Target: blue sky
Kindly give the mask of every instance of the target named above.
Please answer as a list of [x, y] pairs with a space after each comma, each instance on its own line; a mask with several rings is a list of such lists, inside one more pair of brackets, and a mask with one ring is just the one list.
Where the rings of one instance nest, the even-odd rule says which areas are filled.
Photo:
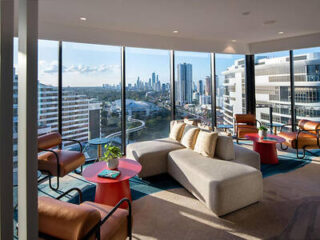
[[[63, 86], [102, 86], [102, 84], [119, 84], [121, 76], [120, 68], [121, 56], [120, 57], [121, 48], [117, 46], [98, 45], [77, 43], [63, 42]], [[164, 50], [134, 48], [126, 47], [126, 64], [127, 84], [136, 82], [138, 75], [142, 81], [147, 81], [153, 72], [159, 75], [159, 80], [163, 83], [170, 83], [170, 51]], [[39, 71], [38, 79], [43, 83], [57, 86], [58, 78], [57, 70], [58, 68], [58, 41], [39, 40]], [[203, 79], [207, 76], [210, 76], [210, 53], [205, 53], [187, 52], [175, 51], [176, 60], [175, 58], [176, 65], [180, 63], [191, 63], [193, 67], [193, 81], [198, 82], [198, 80]], [[230, 66], [238, 59], [244, 58], [244, 55], [228, 54], [216, 54], [216, 74], [218, 75], [220, 84], [223, 80], [222, 72]], [[287, 50], [282, 52], [278, 52], [263, 54], [258, 54], [257, 56], [277, 57], [289, 55]], [[293, 54], [298, 54], [317, 51], [320, 52], [320, 48], [295, 50]], [[14, 64], [17, 65], [17, 39], [15, 39], [14, 49], [15, 53]]]

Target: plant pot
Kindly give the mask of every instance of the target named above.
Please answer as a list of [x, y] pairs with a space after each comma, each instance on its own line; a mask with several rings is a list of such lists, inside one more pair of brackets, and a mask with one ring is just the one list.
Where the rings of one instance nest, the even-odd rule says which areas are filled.
[[119, 159], [118, 158], [114, 158], [107, 161], [107, 167], [110, 169], [116, 169], [118, 167], [119, 163]]
[[267, 131], [265, 130], [260, 130], [259, 129], [258, 134], [260, 138], [264, 138], [267, 137]]

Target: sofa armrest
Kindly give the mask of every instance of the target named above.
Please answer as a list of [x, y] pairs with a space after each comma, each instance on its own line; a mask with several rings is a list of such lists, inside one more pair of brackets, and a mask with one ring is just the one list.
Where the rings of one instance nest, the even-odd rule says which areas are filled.
[[251, 150], [244, 147], [239, 146], [238, 144], [234, 144], [235, 158], [234, 162], [236, 162], [248, 165], [260, 170], [260, 154], [256, 152]]

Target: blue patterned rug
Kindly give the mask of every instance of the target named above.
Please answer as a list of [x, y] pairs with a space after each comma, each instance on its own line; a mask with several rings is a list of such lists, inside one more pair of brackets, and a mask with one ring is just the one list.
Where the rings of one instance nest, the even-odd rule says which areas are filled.
[[[156, 176], [141, 180], [137, 177], [130, 179], [130, 184], [132, 196], [132, 200], [136, 200], [147, 195], [161, 191], [181, 187], [181, 185], [170, 176], [166, 174]], [[52, 197], [56, 197], [65, 191], [73, 187], [77, 187], [82, 189], [84, 200], [89, 201], [93, 201], [95, 193], [95, 184], [89, 182], [85, 180], [80, 176], [76, 174], [71, 174], [67, 180], [61, 182], [61, 187], [59, 192], [55, 192], [50, 189], [47, 182], [42, 183], [39, 187], [39, 195], [44, 195]], [[278, 156], [279, 160], [279, 164], [272, 165], [268, 164], [261, 164], [261, 171], [264, 178], [269, 177], [273, 175], [286, 173], [297, 169], [303, 167], [311, 162], [313, 156], [309, 155], [306, 156], [305, 159], [297, 159], [295, 153], [286, 153]], [[78, 203], [78, 198], [76, 192], [64, 198], [63, 200], [74, 203]]]

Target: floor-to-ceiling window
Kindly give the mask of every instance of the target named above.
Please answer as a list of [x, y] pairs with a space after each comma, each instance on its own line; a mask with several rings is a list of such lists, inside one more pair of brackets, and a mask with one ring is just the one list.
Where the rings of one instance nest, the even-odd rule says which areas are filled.
[[51, 132], [58, 132], [58, 64], [59, 42], [55, 41], [39, 40], [38, 45], [38, 134], [41, 135]]
[[297, 122], [302, 119], [314, 120], [315, 121], [320, 121], [320, 47], [312, 48], [295, 50], [293, 51], [294, 73], [294, 82], [295, 104], [295, 110], [296, 118]]
[[[62, 81], [63, 85], [62, 104], [62, 133], [64, 137], [86, 142], [91, 139], [100, 138], [106, 138], [115, 145], [121, 146], [121, 106], [120, 102], [121, 94], [121, 75], [120, 66], [121, 62], [120, 47], [113, 46], [63, 42], [62, 48], [63, 76]], [[85, 152], [87, 158], [94, 158], [97, 154], [97, 146], [92, 145], [87, 147]]]
[[175, 53], [175, 93], [176, 115], [176, 119], [186, 118], [194, 118], [199, 119], [207, 125], [211, 125], [212, 120], [211, 97], [212, 90], [211, 71], [211, 66], [210, 53], [187, 52], [177, 51]]
[[[283, 124], [291, 124], [291, 103], [290, 80], [290, 64], [289, 51], [283, 51], [281, 52], [275, 52], [255, 55], [255, 81], [256, 107], [256, 118], [264, 125], [269, 125], [272, 116], [272, 123]], [[270, 115], [271, 111], [273, 115]]]
[[171, 116], [170, 87], [170, 52], [166, 50], [131, 48], [127, 47], [126, 50], [126, 91], [127, 139], [128, 143], [139, 141], [168, 137], [169, 131], [169, 124]]
[[215, 54], [216, 78], [217, 85], [216, 106], [217, 106], [216, 111], [217, 125], [234, 125], [234, 114], [241, 113], [246, 113], [246, 104], [245, 97], [246, 99], [245, 84], [245, 55], [229, 54]]

